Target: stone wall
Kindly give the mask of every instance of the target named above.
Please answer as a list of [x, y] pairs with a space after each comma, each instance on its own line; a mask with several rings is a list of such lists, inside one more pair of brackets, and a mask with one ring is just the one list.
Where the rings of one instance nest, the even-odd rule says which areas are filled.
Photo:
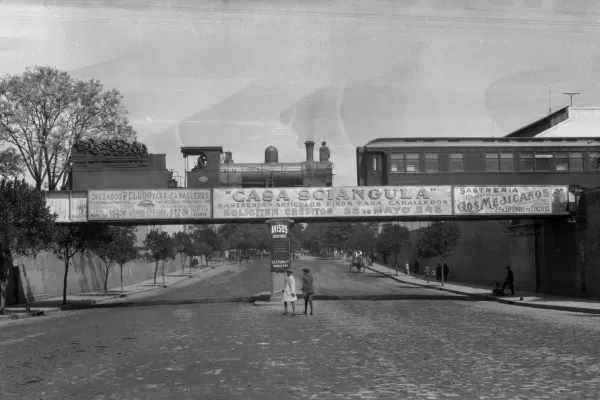
[[579, 206], [581, 213], [578, 217], [579, 222], [577, 226], [576, 260], [577, 264], [576, 271], [577, 279], [575, 283], [578, 285], [582, 297], [590, 299], [600, 299], [600, 187], [584, 191]]
[[[64, 269], [64, 262], [49, 252], [42, 252], [35, 259], [31, 258], [18, 259], [13, 263], [19, 267], [21, 285], [25, 293], [29, 293], [36, 300], [62, 296]], [[102, 291], [104, 287], [104, 279], [105, 269], [102, 262], [95, 256], [78, 254], [71, 260], [68, 277], [67, 294], [74, 295], [87, 292]], [[154, 270], [154, 263], [147, 263], [140, 261], [134, 261], [124, 265], [123, 272], [123, 282], [125, 286], [141, 282], [153, 278]], [[108, 289], [120, 287], [120, 270], [118, 266], [113, 266], [110, 272], [108, 282]], [[171, 260], [165, 263], [164, 268], [165, 274], [176, 271], [181, 271], [181, 261], [178, 255], [175, 260]], [[15, 295], [11, 292], [7, 298], [7, 304], [15, 304]], [[162, 262], [160, 262], [157, 274], [157, 283], [161, 282]], [[186, 260], [186, 272], [190, 261]]]

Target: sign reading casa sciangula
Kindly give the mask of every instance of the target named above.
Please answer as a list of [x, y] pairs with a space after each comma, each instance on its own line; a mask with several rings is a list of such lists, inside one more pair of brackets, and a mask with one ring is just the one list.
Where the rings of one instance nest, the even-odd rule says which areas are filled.
[[404, 215], [409, 216], [452, 215], [452, 186], [384, 186], [382, 187], [333, 187], [302, 188], [236, 189], [213, 189], [213, 218], [220, 219], [279, 217], [314, 217], [379, 217]]

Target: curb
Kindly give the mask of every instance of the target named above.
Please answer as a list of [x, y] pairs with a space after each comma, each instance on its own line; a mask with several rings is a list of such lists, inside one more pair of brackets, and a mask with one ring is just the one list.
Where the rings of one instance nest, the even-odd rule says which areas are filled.
[[434, 287], [418, 283], [405, 281], [388, 274], [369, 267], [365, 267], [370, 270], [381, 274], [387, 277], [399, 282], [418, 286], [429, 289], [438, 290], [470, 297], [479, 300], [496, 302], [511, 305], [530, 308], [554, 310], [580, 313], [591, 314], [600, 314], [600, 309], [554, 305], [544, 304], [533, 304], [520, 301], [510, 300], [500, 298], [486, 295], [461, 292], [459, 291], [442, 287]]

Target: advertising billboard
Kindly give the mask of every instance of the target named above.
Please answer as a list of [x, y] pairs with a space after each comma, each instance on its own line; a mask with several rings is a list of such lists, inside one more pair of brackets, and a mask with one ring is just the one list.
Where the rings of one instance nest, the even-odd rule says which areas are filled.
[[49, 208], [51, 213], [55, 213], [57, 216], [56, 223], [83, 222], [87, 221], [87, 192], [50, 191], [45, 193], [46, 199], [46, 203]]
[[290, 244], [289, 223], [285, 221], [273, 221], [270, 226], [271, 240], [271, 272], [283, 272], [290, 267]]
[[384, 186], [382, 187], [360, 187], [268, 188], [228, 189], [213, 189], [213, 219], [243, 219], [288, 218], [301, 217], [305, 218], [344, 217], [367, 217], [380, 218], [388, 216], [452, 216], [452, 186]]
[[154, 190], [134, 189], [130, 190], [88, 190], [88, 221], [147, 220], [178, 220], [211, 219], [211, 194], [210, 189], [170, 189]]
[[497, 215], [508, 214], [512, 215], [559, 214], [566, 214], [569, 195], [567, 186], [545, 186], [454, 186], [454, 215]]

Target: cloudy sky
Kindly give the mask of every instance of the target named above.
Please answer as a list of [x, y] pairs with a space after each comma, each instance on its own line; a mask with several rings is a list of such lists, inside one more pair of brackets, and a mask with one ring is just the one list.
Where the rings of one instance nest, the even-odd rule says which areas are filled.
[[166, 153], [168, 167], [183, 170], [180, 146], [219, 145], [232, 152], [235, 162], [260, 162], [268, 145], [277, 146], [280, 161], [303, 161], [305, 140], [328, 141], [335, 166], [334, 185], [356, 185], [354, 149], [375, 137], [437, 136], [500, 136], [547, 115], [549, 95], [554, 111], [570, 102], [563, 92], [582, 92], [573, 101], [577, 106], [600, 106], [600, 23], [600, 7], [595, 0], [256, 0], [189, 0], [173, 1], [117, 0], [82, 1], [72, 0], [20, 1], [0, 0], [0, 73], [21, 73], [29, 64], [53, 65], [83, 79], [93, 78], [120, 90], [140, 139], [155, 153]]

